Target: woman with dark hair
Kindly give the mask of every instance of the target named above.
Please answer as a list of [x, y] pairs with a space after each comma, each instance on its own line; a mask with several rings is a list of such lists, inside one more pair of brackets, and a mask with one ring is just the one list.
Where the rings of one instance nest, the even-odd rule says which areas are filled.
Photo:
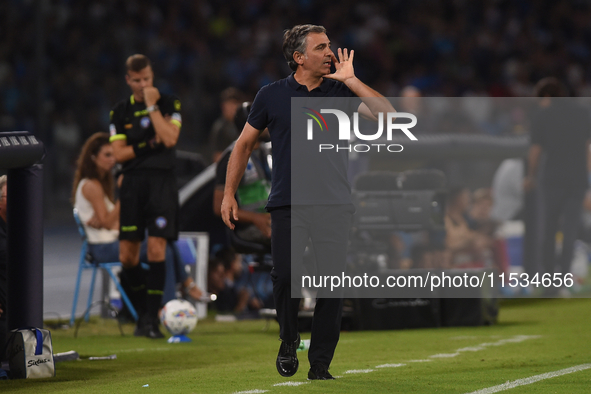
[[[72, 194], [72, 201], [86, 230], [90, 252], [98, 262], [118, 261], [118, 239], [119, 217], [120, 210], [119, 203], [114, 197], [114, 178], [111, 171], [115, 164], [112, 147], [109, 142], [109, 134], [100, 132], [92, 135], [83, 146], [77, 161], [77, 168], [75, 173]], [[116, 255], [111, 253], [116, 251]]]
[[[85, 142], [78, 157], [72, 192], [72, 202], [77, 211], [86, 232], [89, 246], [89, 252], [97, 262], [108, 262], [119, 261], [119, 243], [118, 239], [120, 204], [114, 197], [114, 179], [112, 170], [116, 163], [108, 133], [99, 132], [94, 134]], [[203, 296], [203, 292], [198, 288], [192, 278], [188, 276], [181, 261], [177, 248], [173, 243], [168, 243], [166, 253], [166, 281], [162, 303], [164, 304], [168, 301], [175, 298], [175, 286], [177, 282], [181, 283], [186, 291], [193, 299], [198, 300]], [[142, 256], [141, 261], [146, 261], [146, 245], [142, 245]], [[142, 310], [144, 305], [140, 305], [138, 309]], [[124, 267], [123, 273], [126, 269], [134, 267]]]

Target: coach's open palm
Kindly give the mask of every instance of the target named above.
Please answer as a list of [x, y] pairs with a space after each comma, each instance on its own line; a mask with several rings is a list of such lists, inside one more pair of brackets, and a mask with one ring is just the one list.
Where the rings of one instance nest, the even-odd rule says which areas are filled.
[[353, 65], [354, 50], [351, 50], [350, 55], [347, 49], [342, 50], [339, 47], [338, 52], [338, 60], [333, 54], [331, 57], [336, 69], [335, 73], [331, 74], [325, 75], [326, 78], [334, 79], [344, 83], [347, 79], [354, 78], [355, 76]]

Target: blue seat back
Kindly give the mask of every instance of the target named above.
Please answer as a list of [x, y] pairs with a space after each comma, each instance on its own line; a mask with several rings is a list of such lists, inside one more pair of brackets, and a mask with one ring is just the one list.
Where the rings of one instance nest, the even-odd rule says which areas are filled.
[[86, 241], [87, 237], [85, 229], [80, 219], [78, 211], [75, 207], [73, 210], [73, 215], [78, 228], [78, 230], [83, 240]]

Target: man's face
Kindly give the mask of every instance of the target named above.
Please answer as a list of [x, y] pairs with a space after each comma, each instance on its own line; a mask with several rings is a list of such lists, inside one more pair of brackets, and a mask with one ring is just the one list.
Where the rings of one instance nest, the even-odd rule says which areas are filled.
[[153, 87], [153, 72], [151, 66], [148, 66], [143, 69], [137, 72], [132, 71], [128, 71], [126, 77], [126, 81], [128, 85], [129, 85], [136, 100], [137, 101], [144, 101], [143, 90], [146, 87]]
[[6, 184], [4, 185], [3, 185], [0, 191], [0, 217], [1, 217], [6, 221], [7, 198], [6, 191], [7, 193], [7, 188]]
[[230, 100], [223, 101], [221, 104], [222, 116], [226, 119], [230, 121], [232, 121], [234, 118], [238, 109], [241, 105], [241, 103], [237, 100], [230, 99]]
[[209, 272], [208, 284], [208, 288], [210, 292], [216, 293], [224, 289], [225, 285], [224, 281], [225, 273], [223, 264], [217, 264], [214, 269]]
[[415, 114], [420, 111], [421, 107], [421, 94], [419, 90], [415, 88], [411, 87], [406, 87], [408, 88], [403, 89], [402, 94], [401, 106], [404, 110], [404, 112], [409, 112]]
[[309, 33], [306, 40], [306, 51], [302, 58], [303, 62], [302, 67], [307, 70], [311, 71], [320, 75], [320, 76], [330, 74], [332, 61], [330, 57], [334, 54], [330, 48], [330, 41], [325, 33]]

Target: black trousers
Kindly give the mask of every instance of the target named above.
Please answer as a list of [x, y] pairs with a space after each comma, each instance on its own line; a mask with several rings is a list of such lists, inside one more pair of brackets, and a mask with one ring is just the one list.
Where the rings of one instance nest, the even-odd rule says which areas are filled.
[[[545, 272], [551, 274], [558, 272], [565, 274], [570, 272], [570, 268], [574, 252], [574, 244], [580, 228], [581, 220], [582, 204], [585, 193], [585, 189], [575, 190], [571, 190], [563, 188], [544, 188], [544, 208], [545, 214], [543, 244], [543, 259]], [[555, 237], [558, 230], [561, 230], [563, 235], [562, 248], [560, 255], [556, 257]]]
[[530, 278], [539, 272], [544, 270], [541, 257], [542, 253], [541, 249], [544, 227], [543, 225], [544, 221], [543, 202], [539, 190], [535, 190], [524, 193], [524, 204], [520, 214], [525, 226], [525, 231], [523, 237], [523, 268]]
[[[300, 301], [298, 294], [301, 290], [301, 276], [304, 272], [303, 265], [304, 250], [311, 239], [316, 263], [316, 275], [330, 274], [334, 275], [335, 270], [345, 271], [348, 238], [354, 207], [350, 204], [339, 205], [287, 206], [269, 209], [272, 221], [272, 253], [274, 266], [271, 274], [273, 281], [273, 291], [280, 329], [280, 338], [285, 341], [296, 341], [298, 334], [298, 313]], [[332, 360], [339, 339], [342, 313], [342, 298], [332, 293], [330, 298], [322, 298], [322, 291], [319, 291], [319, 297], [316, 302], [312, 327], [310, 348], [308, 354], [310, 364], [321, 363], [328, 367]]]

